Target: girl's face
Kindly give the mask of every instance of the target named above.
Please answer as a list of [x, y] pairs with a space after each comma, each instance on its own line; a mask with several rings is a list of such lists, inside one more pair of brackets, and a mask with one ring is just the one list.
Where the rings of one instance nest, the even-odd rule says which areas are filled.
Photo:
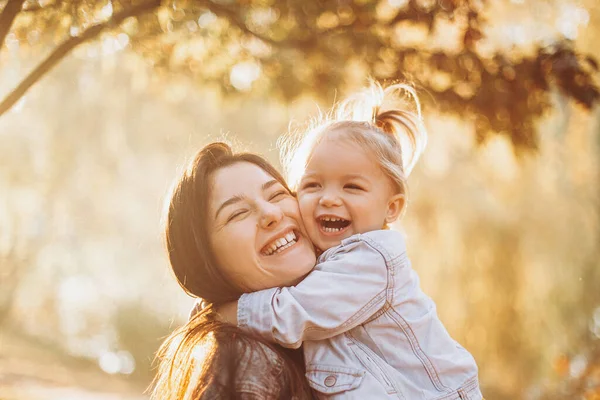
[[303, 220], [310, 238], [319, 249], [324, 250], [340, 244], [341, 240], [356, 234], [382, 229], [386, 223], [393, 222], [399, 215], [404, 205], [404, 195], [396, 194], [390, 178], [385, 175], [372, 155], [344, 136], [342, 132], [329, 132], [316, 147], [313, 152], [299, 186], [298, 199]]
[[256, 165], [246, 162], [240, 162], [217, 171], [213, 174], [208, 217], [210, 221], [209, 225], [210, 239], [217, 263], [229, 278], [233, 280], [245, 293], [273, 287], [294, 285], [310, 272], [316, 261], [314, 249], [307, 236], [301, 220], [297, 201], [277, 180]]

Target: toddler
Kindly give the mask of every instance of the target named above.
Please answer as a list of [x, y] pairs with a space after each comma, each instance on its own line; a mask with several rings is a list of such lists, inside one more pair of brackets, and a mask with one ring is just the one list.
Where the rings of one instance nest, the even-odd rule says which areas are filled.
[[[402, 215], [406, 203], [407, 177], [423, 149], [426, 139], [417, 98], [412, 88], [404, 85], [393, 85], [385, 89], [376, 85], [339, 105], [335, 116], [315, 127], [305, 135], [286, 161], [291, 187], [296, 189], [302, 218], [309, 236], [321, 253], [314, 269], [297, 286], [271, 289], [242, 295], [237, 304], [237, 321], [239, 327], [286, 347], [297, 348], [303, 345], [307, 379], [319, 398], [433, 400], [482, 400], [476, 362], [469, 352], [452, 339], [437, 316], [435, 303], [419, 288], [419, 279], [408, 260], [403, 235], [387, 227]], [[416, 105], [411, 112], [404, 103], [405, 98], [411, 98]], [[285, 244], [275, 242], [272, 254]]]

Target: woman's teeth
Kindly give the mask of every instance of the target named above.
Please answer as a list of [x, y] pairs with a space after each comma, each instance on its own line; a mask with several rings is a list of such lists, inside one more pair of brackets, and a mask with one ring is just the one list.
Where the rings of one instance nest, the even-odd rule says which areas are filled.
[[291, 232], [280, 238], [276, 239], [268, 245], [266, 249], [262, 251], [263, 254], [268, 256], [270, 255], [277, 254], [288, 248], [292, 246], [297, 242], [297, 238], [295, 232]]

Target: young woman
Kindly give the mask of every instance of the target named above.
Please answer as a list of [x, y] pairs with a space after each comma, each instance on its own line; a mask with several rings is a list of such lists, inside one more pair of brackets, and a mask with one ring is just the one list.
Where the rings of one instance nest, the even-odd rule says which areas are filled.
[[[227, 144], [213, 143], [201, 150], [181, 177], [172, 195], [167, 217], [165, 235], [170, 264], [179, 283], [188, 294], [202, 299], [206, 305], [184, 326], [173, 333], [158, 350], [160, 362], [152, 399], [304, 399], [313, 397], [304, 375], [302, 353], [284, 348], [250, 336], [232, 325], [219, 322], [215, 317], [215, 306], [238, 299], [243, 294], [263, 289], [296, 284], [311, 271], [316, 261], [315, 254], [301, 221], [297, 202], [280, 174], [264, 158], [248, 153], [235, 154]], [[270, 243], [283, 237], [289, 246], [285, 252], [266, 254], [264, 248]]]

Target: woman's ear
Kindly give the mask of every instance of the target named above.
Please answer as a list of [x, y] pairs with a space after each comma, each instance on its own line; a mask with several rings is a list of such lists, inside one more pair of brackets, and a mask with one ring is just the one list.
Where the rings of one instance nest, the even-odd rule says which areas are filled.
[[388, 224], [392, 223], [398, 219], [402, 212], [405, 206], [405, 194], [396, 194], [389, 199], [387, 209], [385, 221]]

